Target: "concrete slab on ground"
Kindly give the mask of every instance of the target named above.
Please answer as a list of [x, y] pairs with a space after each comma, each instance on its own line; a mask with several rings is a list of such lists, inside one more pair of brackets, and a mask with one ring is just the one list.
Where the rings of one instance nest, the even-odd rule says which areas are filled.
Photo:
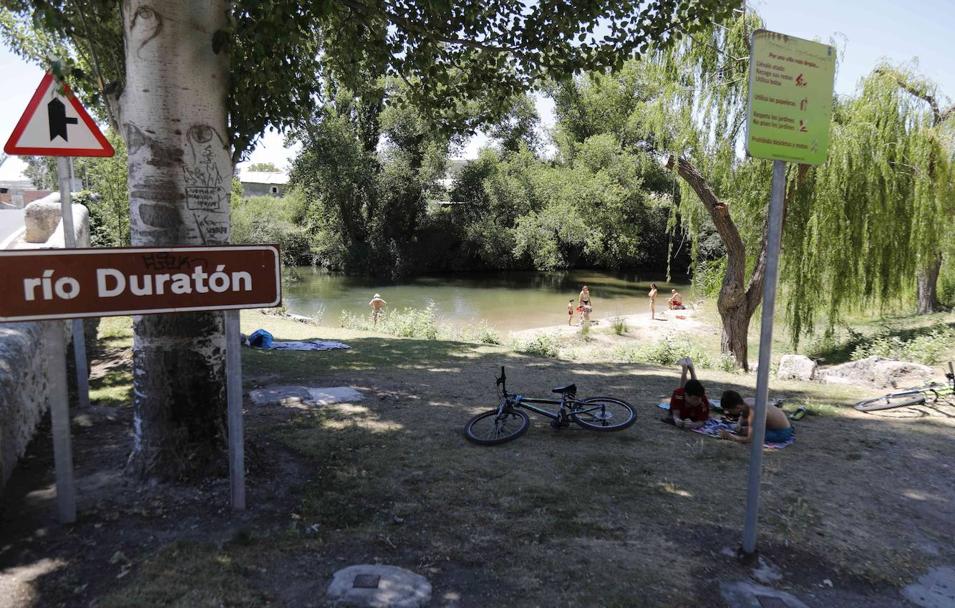
[[923, 608], [952, 608], [955, 604], [955, 568], [949, 567], [940, 567], [931, 570], [914, 583], [909, 585], [903, 589], [902, 593], [905, 598]]
[[364, 400], [364, 394], [350, 387], [313, 387], [284, 385], [282, 386], [269, 386], [250, 391], [250, 397], [255, 405], [273, 405], [314, 407], [338, 403], [349, 403]]
[[404, 569], [388, 565], [362, 564], [350, 566], [336, 572], [327, 590], [327, 597], [337, 604], [373, 608], [418, 608], [426, 605], [431, 601], [432, 587], [426, 578]]
[[721, 596], [730, 608], [808, 608], [807, 605], [791, 594], [747, 581], [737, 581], [720, 584]]

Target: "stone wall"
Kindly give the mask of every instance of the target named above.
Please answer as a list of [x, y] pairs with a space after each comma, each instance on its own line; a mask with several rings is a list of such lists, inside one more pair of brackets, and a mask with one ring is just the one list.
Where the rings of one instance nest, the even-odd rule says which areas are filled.
[[[42, 340], [44, 323], [53, 324], [65, 340], [69, 338], [68, 322], [51, 321], [42, 323], [12, 323], [0, 324], [0, 491], [12, 472], [18, 459], [23, 455], [41, 420], [49, 408], [48, 380], [46, 375], [49, 365], [46, 346]], [[10, 249], [48, 248], [63, 248], [63, 225], [49, 218], [59, 215], [59, 194], [56, 193], [28, 205], [25, 215], [26, 230], [23, 236], [9, 245]], [[89, 247], [89, 216], [85, 206], [73, 205], [74, 225], [78, 247]]]

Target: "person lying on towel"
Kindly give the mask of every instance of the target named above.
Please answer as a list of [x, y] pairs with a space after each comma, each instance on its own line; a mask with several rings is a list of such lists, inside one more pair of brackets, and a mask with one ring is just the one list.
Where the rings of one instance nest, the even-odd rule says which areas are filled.
[[[680, 387], [674, 390], [671, 397], [669, 410], [663, 421], [682, 428], [692, 429], [700, 427], [709, 417], [710, 405], [701, 382], [697, 380], [692, 361], [688, 357], [679, 360], [682, 370]], [[692, 379], [687, 380], [688, 372]]]
[[[752, 437], [752, 432], [755, 415], [755, 405], [752, 399], [743, 399], [737, 391], [727, 390], [722, 393], [720, 402], [724, 415], [731, 417], [739, 417], [740, 421], [737, 429], [739, 434], [731, 433], [725, 430], [720, 430], [720, 438], [735, 441], [741, 443], [749, 443]], [[784, 411], [772, 403], [767, 403], [765, 443], [786, 443], [794, 434], [794, 429]]]

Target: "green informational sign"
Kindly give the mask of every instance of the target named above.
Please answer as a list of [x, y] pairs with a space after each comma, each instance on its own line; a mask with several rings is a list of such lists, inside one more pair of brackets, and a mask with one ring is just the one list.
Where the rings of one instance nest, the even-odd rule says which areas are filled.
[[807, 164], [821, 164], [827, 159], [832, 105], [836, 55], [834, 47], [765, 30], [758, 30], [752, 34], [750, 65], [750, 91], [747, 122], [747, 152], [752, 157]]

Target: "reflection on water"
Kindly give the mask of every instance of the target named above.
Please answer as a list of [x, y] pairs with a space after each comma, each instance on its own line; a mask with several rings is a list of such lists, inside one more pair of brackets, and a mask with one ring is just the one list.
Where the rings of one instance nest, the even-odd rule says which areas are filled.
[[689, 285], [681, 283], [669, 284], [655, 278], [622, 273], [618, 274], [596, 271], [467, 273], [418, 277], [395, 283], [388, 283], [365, 277], [350, 277], [324, 272], [307, 266], [285, 270], [290, 279], [284, 286], [284, 302], [290, 312], [320, 318], [323, 324], [336, 325], [343, 310], [363, 314], [369, 312], [368, 301], [378, 292], [387, 303], [387, 308], [423, 308], [433, 303], [440, 320], [456, 324], [476, 323], [484, 319], [493, 327], [504, 331], [567, 323], [567, 301], [573, 297], [575, 304], [581, 285], [589, 285], [594, 311], [592, 317], [596, 319], [647, 312], [649, 283], [654, 280], [659, 287], [658, 310], [664, 308], [671, 288], [677, 288], [689, 299]]

